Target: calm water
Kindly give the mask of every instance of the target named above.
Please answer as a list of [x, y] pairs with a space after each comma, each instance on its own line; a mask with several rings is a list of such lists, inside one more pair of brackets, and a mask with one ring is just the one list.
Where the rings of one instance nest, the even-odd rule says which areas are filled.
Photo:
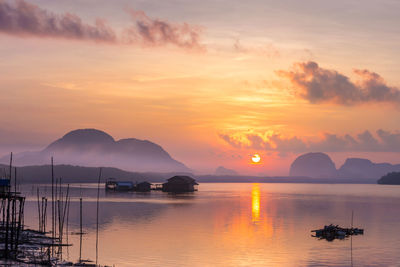
[[[192, 194], [172, 195], [160, 192], [152, 192], [147, 194], [131, 193], [105, 193], [102, 186], [100, 207], [99, 260], [101, 264], [120, 266], [352, 266], [400, 266], [400, 186], [356, 185], [278, 184], [204, 184], [199, 185], [199, 191]], [[79, 232], [79, 198], [82, 194], [84, 200], [84, 231], [88, 233], [83, 239], [82, 258], [95, 260], [96, 185], [73, 185], [71, 189], [72, 199], [69, 220], [69, 232]], [[352, 209], [354, 212], [354, 226], [365, 228], [365, 235], [346, 240], [337, 240], [329, 242], [311, 237], [310, 230], [318, 228], [330, 223], [350, 226]], [[25, 215], [25, 222], [32, 228], [37, 228], [37, 204], [35, 196], [37, 185], [21, 188], [27, 196]], [[64, 252], [64, 257], [72, 261], [77, 261], [79, 257], [79, 236], [69, 235], [69, 242], [74, 245]], [[49, 193], [50, 188], [40, 184], [41, 195]]]

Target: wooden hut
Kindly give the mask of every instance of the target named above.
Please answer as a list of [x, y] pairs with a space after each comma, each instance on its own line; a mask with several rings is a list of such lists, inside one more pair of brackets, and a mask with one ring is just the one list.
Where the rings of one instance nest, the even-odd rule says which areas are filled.
[[162, 192], [190, 192], [197, 191], [197, 187], [198, 183], [196, 183], [195, 179], [192, 178], [188, 176], [175, 176], [173, 177], [168, 179], [166, 183], [163, 184]]
[[136, 185], [136, 191], [141, 192], [149, 192], [151, 189], [151, 183], [150, 183], [146, 181], [142, 182], [141, 182]]

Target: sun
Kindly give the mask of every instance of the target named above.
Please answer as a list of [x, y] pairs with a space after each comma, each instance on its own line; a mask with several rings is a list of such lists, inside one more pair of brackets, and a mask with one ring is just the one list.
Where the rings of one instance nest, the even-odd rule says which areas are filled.
[[252, 155], [251, 159], [253, 163], [259, 163], [261, 159], [260, 155], [259, 154], [256, 154]]

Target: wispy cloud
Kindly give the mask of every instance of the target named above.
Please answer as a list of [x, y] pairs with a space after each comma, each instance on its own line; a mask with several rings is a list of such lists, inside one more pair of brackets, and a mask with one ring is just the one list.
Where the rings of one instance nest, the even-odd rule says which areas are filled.
[[219, 135], [223, 140], [233, 147], [238, 148], [244, 148], [260, 150], [273, 151], [284, 153], [288, 152], [299, 153], [314, 151], [333, 152], [400, 152], [400, 132], [392, 132], [379, 129], [374, 136], [368, 130], [354, 136], [348, 135], [350, 134], [341, 135], [326, 133], [318, 140], [307, 140], [296, 136], [292, 137], [285, 137], [278, 133], [267, 134], [258, 134], [254, 133], [250, 134], [237, 134], [233, 135], [223, 134]]
[[119, 34], [102, 19], [97, 19], [93, 25], [84, 22], [79, 16], [69, 13], [57, 14], [30, 3], [23, 0], [17, 0], [12, 3], [0, 0], [0, 33], [26, 37], [59, 38], [79, 40], [88, 40], [98, 42], [104, 42], [114, 44], [123, 44], [147, 46], [165, 46], [170, 45], [185, 49], [196, 50], [204, 50], [205, 46], [200, 42], [202, 31], [200, 27], [190, 25], [186, 23], [178, 24], [158, 19], [153, 19], [147, 16], [143, 11], [129, 10], [128, 12], [132, 19], [132, 25], [127, 25], [123, 31]]
[[242, 146], [242, 142], [239, 140], [238, 140], [231, 136], [226, 134], [219, 134], [219, 137], [222, 139], [230, 145], [235, 148], [241, 148]]
[[1, 0], [0, 3], [0, 31], [4, 33], [15, 35], [61, 38], [84, 40], [89, 40], [105, 42], [116, 42], [116, 35], [113, 29], [106, 25], [105, 20], [97, 19], [94, 25], [87, 24], [82, 21], [80, 17], [71, 13], [57, 14], [50, 12], [35, 5], [26, 2], [22, 0], [15, 1], [15, 4], [13, 5]]
[[125, 30], [125, 36], [129, 42], [136, 43], [140, 43], [144, 45], [151, 46], [176, 45], [175, 46], [187, 49], [197, 49], [202, 50], [206, 47], [200, 42], [200, 38], [202, 31], [201, 27], [193, 26], [186, 23], [180, 24], [173, 23], [163, 20], [150, 18], [142, 11], [141, 11], [131, 9], [127, 12], [131, 15], [134, 25]]
[[235, 38], [234, 41], [233, 46], [233, 50], [235, 53], [244, 54], [254, 54], [258, 56], [260, 56], [271, 59], [272, 58], [279, 58], [283, 55], [281, 55], [281, 51], [272, 43], [257, 42], [257, 46], [246, 45], [242, 44], [241, 40], [239, 38]]
[[316, 62], [302, 62], [300, 63], [295, 63], [292, 70], [287, 71], [283, 70], [277, 72], [278, 75], [289, 80], [294, 88], [297, 96], [307, 100], [311, 103], [318, 103], [329, 102], [342, 105], [351, 105], [374, 102], [385, 102], [400, 103], [400, 89], [388, 86], [384, 80], [379, 74], [365, 70], [353, 70], [361, 79], [356, 82], [351, 81], [350, 78], [334, 70], [321, 68]]

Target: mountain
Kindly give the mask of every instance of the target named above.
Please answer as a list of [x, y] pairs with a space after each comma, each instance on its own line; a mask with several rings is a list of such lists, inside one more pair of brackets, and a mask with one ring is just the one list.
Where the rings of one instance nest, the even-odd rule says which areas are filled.
[[374, 163], [367, 159], [359, 158], [348, 158], [342, 166], [337, 171], [334, 164], [329, 155], [322, 153], [308, 153], [298, 156], [291, 165], [290, 170], [290, 176], [299, 176], [315, 178], [333, 178], [366, 179], [377, 179], [391, 172], [400, 172], [400, 164], [395, 165], [388, 163]]
[[301, 155], [295, 159], [290, 168], [290, 176], [301, 176], [315, 178], [333, 178], [337, 176], [336, 169], [335, 165], [331, 159], [328, 155], [323, 153], [318, 152], [316, 153], [309, 153]]
[[228, 175], [235, 176], [239, 174], [234, 170], [226, 168], [222, 166], [218, 166], [220, 167], [217, 167], [214, 174], [217, 175], [223, 175], [230, 176]]
[[[21, 153], [15, 155], [13, 161], [15, 165], [41, 165], [49, 163], [52, 156], [57, 164], [68, 164], [84, 166], [91, 166], [95, 167], [100, 166], [114, 167], [132, 171], [171, 172], [186, 172], [191, 171], [184, 164], [174, 159], [159, 145], [146, 140], [140, 140], [135, 138], [116, 140], [108, 134], [102, 131], [94, 129], [77, 129], [66, 134], [61, 138], [53, 142], [41, 151]], [[9, 162], [9, 155], [0, 159], [0, 162], [5, 163]]]
[[375, 178], [377, 179], [390, 172], [400, 171], [400, 164], [394, 165], [387, 163], [374, 163], [367, 159], [357, 158], [348, 158], [342, 166], [338, 170], [338, 176], [345, 178], [351, 177], [366, 178]]

